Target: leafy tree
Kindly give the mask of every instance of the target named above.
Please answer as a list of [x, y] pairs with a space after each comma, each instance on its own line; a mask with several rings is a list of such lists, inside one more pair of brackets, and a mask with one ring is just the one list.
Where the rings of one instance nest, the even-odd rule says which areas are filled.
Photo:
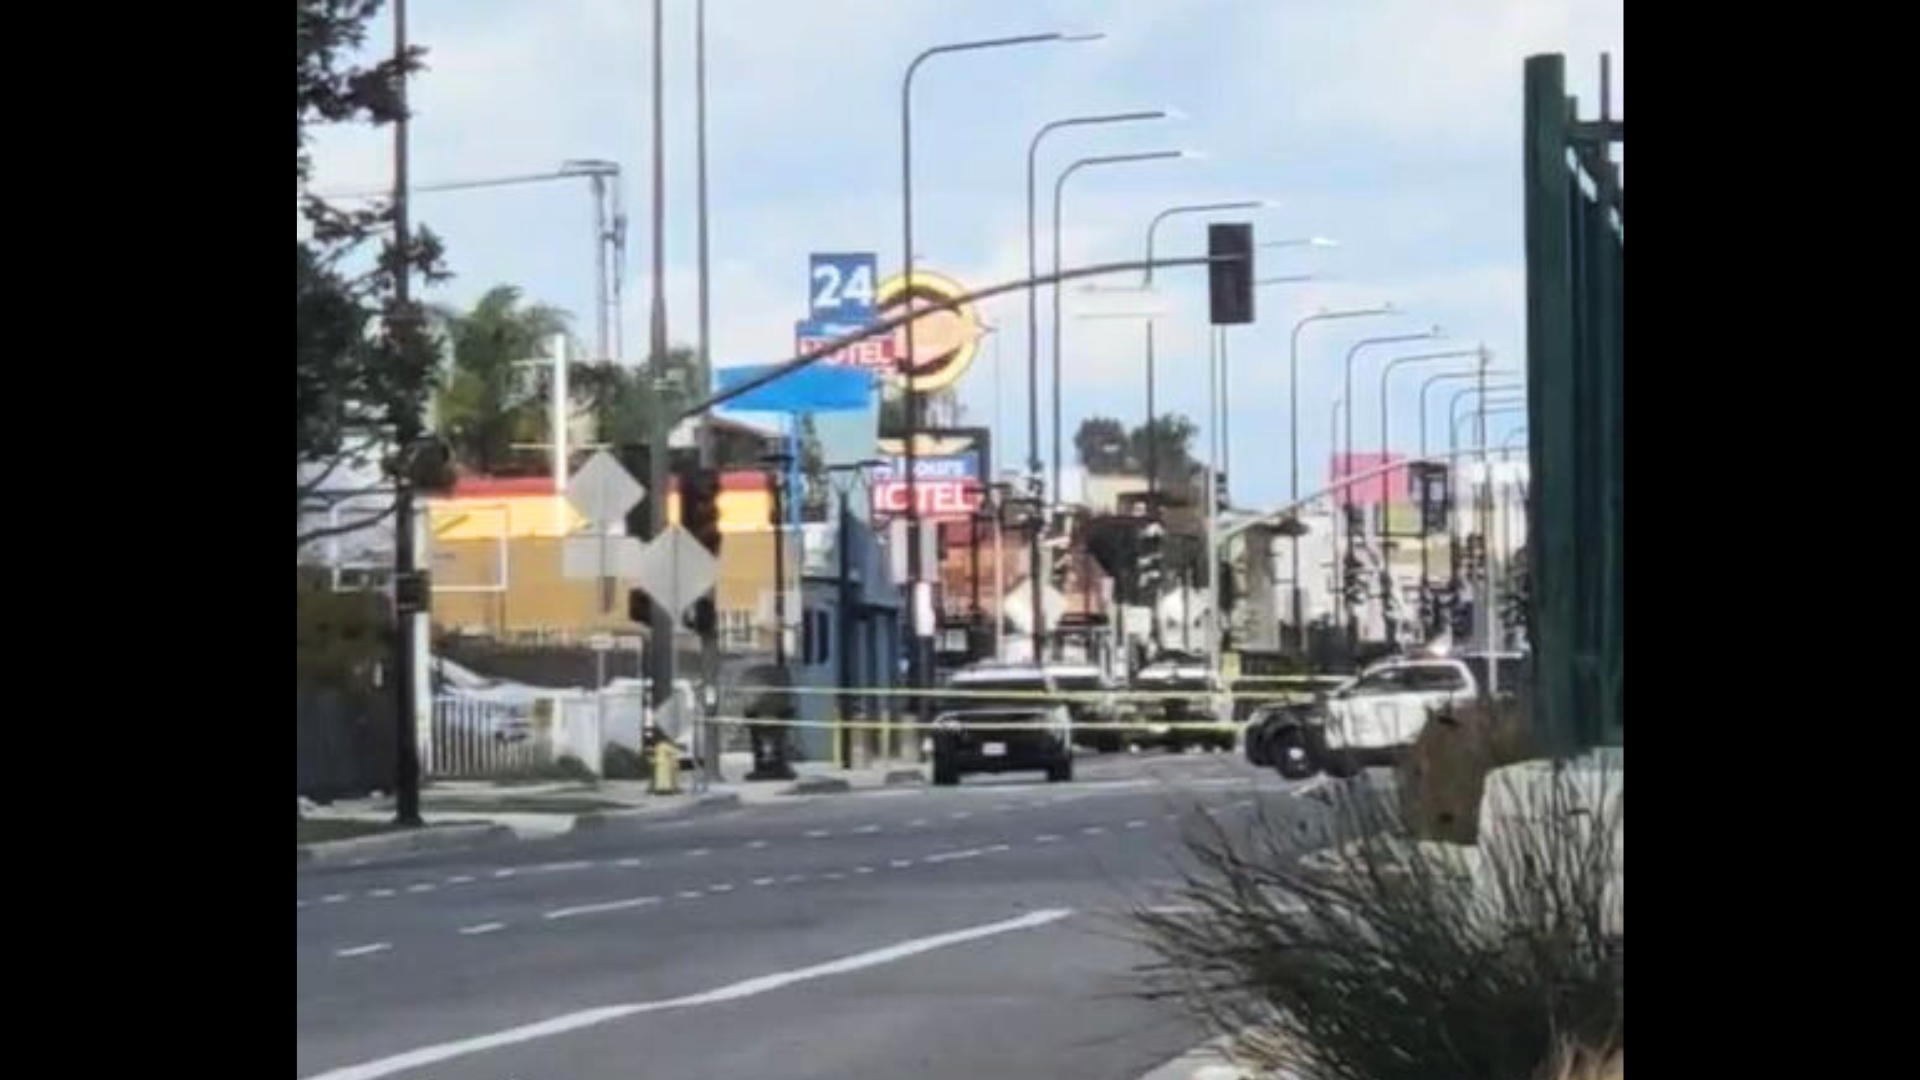
[[392, 502], [337, 524], [319, 524], [342, 474], [377, 463], [392, 476], [409, 460], [396, 450], [411, 445], [421, 434], [421, 415], [434, 387], [438, 357], [417, 302], [399, 303], [395, 287], [403, 270], [418, 273], [428, 282], [444, 278], [439, 241], [426, 228], [414, 231], [403, 251], [388, 235], [370, 260], [363, 249], [393, 226], [392, 208], [387, 203], [350, 211], [338, 209], [308, 190], [311, 176], [310, 130], [317, 125], [363, 123], [381, 127], [401, 118], [404, 78], [421, 66], [422, 48], [369, 64], [356, 59], [382, 0], [298, 0], [296, 171], [300, 228], [297, 237], [297, 545], [370, 527], [392, 514]]
[[692, 348], [676, 345], [667, 352], [665, 384], [657, 388], [648, 369], [606, 362], [572, 365], [569, 378], [576, 394], [587, 399], [600, 440], [617, 445], [648, 442], [656, 409], [668, 419], [709, 395], [709, 374]]
[[1074, 437], [1074, 443], [1079, 462], [1088, 472], [1099, 474], [1123, 473], [1130, 470], [1133, 464], [1130, 454], [1126, 428], [1118, 419], [1102, 416], [1092, 416], [1082, 421]]

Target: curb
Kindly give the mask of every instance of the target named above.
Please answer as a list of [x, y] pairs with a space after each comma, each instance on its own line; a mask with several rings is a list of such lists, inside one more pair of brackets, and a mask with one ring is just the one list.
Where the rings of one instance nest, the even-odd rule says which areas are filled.
[[599, 830], [618, 824], [701, 816], [739, 808], [743, 803], [738, 793], [724, 792], [699, 796], [691, 804], [668, 808], [641, 807], [629, 810], [591, 812], [577, 816], [569, 832], [586, 832]]
[[335, 864], [360, 859], [372, 859], [483, 846], [516, 839], [514, 832], [508, 826], [493, 824], [441, 826], [410, 831], [301, 845], [297, 847], [297, 865]]
[[831, 794], [848, 793], [853, 789], [851, 783], [845, 779], [836, 777], [817, 776], [801, 778], [784, 793], [791, 795], [816, 794]]

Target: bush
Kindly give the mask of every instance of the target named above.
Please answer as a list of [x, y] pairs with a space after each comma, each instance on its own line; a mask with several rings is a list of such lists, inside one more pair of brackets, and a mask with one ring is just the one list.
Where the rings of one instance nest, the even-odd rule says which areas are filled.
[[1412, 834], [1417, 838], [1462, 844], [1473, 843], [1478, 833], [1478, 816], [1486, 775], [1494, 769], [1532, 758], [1531, 737], [1522, 707], [1514, 700], [1475, 703], [1431, 717], [1397, 771], [1401, 811]]
[[647, 779], [650, 774], [644, 758], [637, 751], [615, 743], [608, 743], [603, 747], [602, 762], [603, 774], [606, 779], [637, 780]]
[[1147, 970], [1149, 994], [1182, 997], [1201, 1020], [1230, 1039], [1241, 1064], [1311, 1080], [1532, 1080], [1537, 1077], [1590, 1077], [1585, 1065], [1624, 1054], [1622, 845], [1623, 792], [1604, 800], [1578, 788], [1573, 770], [1553, 769], [1516, 818], [1504, 814], [1483, 848], [1421, 842], [1387, 803], [1363, 784], [1347, 785], [1328, 815], [1329, 850], [1307, 852], [1292, 827], [1262, 812], [1241, 838], [1217, 823], [1189, 842], [1197, 865], [1188, 875], [1175, 912], [1142, 910], [1133, 917], [1159, 961]]
[[593, 770], [575, 755], [563, 754], [554, 761], [554, 771], [563, 779], [592, 783], [598, 779]]

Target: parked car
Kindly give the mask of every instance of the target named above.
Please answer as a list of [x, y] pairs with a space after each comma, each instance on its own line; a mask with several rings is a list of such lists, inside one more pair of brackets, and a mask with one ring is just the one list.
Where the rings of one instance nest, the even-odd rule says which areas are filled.
[[1429, 718], [1437, 712], [1461, 706], [1478, 699], [1495, 673], [1500, 695], [1506, 698], [1528, 679], [1524, 653], [1479, 653], [1448, 657], [1403, 657], [1372, 666], [1353, 682], [1328, 697], [1325, 710], [1325, 770], [1342, 777], [1372, 765], [1391, 765], [1400, 759], [1419, 736]]
[[1233, 749], [1239, 729], [1220, 681], [1204, 658], [1187, 654], [1171, 654], [1143, 668], [1133, 679], [1133, 689], [1155, 693], [1139, 704], [1149, 738], [1177, 752], [1192, 744], [1226, 750]]
[[931, 722], [932, 778], [935, 785], [954, 785], [964, 773], [1044, 770], [1050, 782], [1064, 782], [1073, 778], [1073, 721], [1071, 709], [1062, 701], [1050, 698], [1059, 688], [1049, 669], [1026, 666], [983, 665], [956, 673], [948, 683], [948, 689], [965, 692], [947, 697]]
[[1094, 665], [1048, 664], [1047, 671], [1058, 690], [1071, 695], [1065, 702], [1073, 720], [1075, 745], [1103, 752], [1115, 752], [1125, 748], [1128, 733], [1122, 726], [1133, 712], [1118, 701], [1119, 683]]

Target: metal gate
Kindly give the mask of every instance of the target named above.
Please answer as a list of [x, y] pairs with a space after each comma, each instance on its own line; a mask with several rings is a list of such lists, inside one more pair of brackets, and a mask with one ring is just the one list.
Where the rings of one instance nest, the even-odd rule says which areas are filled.
[[1608, 57], [1602, 56], [1600, 119], [1580, 121], [1575, 100], [1566, 96], [1564, 57], [1544, 54], [1526, 60], [1524, 149], [1531, 498], [1528, 523], [1535, 680], [1535, 724], [1554, 749], [1565, 750], [1602, 744], [1623, 745], [1623, 331], [1624, 199], [1619, 167], [1612, 161], [1611, 147], [1624, 144], [1624, 123], [1611, 113]]

